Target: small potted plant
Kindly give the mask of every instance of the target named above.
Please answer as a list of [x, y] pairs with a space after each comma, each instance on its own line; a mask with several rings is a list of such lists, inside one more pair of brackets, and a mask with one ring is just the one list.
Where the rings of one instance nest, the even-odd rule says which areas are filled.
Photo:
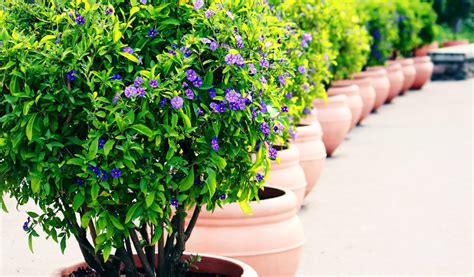
[[468, 44], [470, 40], [466, 39], [461, 39], [459, 34], [462, 32], [463, 25], [463, 21], [468, 18], [472, 17], [472, 9], [473, 3], [469, 0], [437, 0], [432, 2], [435, 10], [438, 15], [438, 23], [447, 28], [451, 29], [449, 40], [443, 42], [443, 47], [448, 47]]
[[417, 1], [415, 5], [416, 5], [415, 13], [421, 24], [421, 29], [419, 33], [420, 42], [414, 53], [415, 57], [426, 56], [430, 50], [437, 49], [438, 47], [438, 42], [435, 40], [438, 35], [439, 31], [439, 27], [436, 23], [437, 15], [430, 3], [426, 2]]
[[[15, 198], [20, 206], [32, 200], [42, 209], [40, 213], [28, 213], [28, 219], [23, 227], [30, 240], [39, 235], [40, 228], [64, 250], [70, 236], [78, 242], [86, 264], [80, 265], [102, 276], [137, 276], [142, 273], [146, 276], [184, 276], [186, 272], [212, 268], [202, 263], [217, 263], [218, 259], [184, 254], [186, 244], [195, 226], [202, 207], [210, 211], [223, 204], [235, 202], [246, 212], [250, 214], [250, 202], [257, 199], [271, 160], [276, 158], [276, 151], [270, 142], [277, 141], [280, 132], [269, 132], [284, 122], [278, 87], [264, 82], [275, 74], [253, 64], [263, 60], [248, 43], [258, 41], [258, 34], [252, 35], [252, 40], [244, 40], [240, 32], [253, 34], [247, 22], [258, 24], [241, 9], [246, 1], [204, 7], [203, 0], [184, 5], [179, 1], [138, 2], [110, 4], [79, 0], [68, 2], [39, 2], [9, 1], [0, 18], [2, 23], [0, 50], [0, 89], [0, 154], [0, 198], [6, 195]], [[232, 272], [207, 272], [235, 276], [246, 275], [239, 262]], [[79, 265], [61, 271], [63, 275], [74, 274]], [[239, 29], [227, 28], [231, 22]], [[191, 209], [189, 222], [184, 220]]]

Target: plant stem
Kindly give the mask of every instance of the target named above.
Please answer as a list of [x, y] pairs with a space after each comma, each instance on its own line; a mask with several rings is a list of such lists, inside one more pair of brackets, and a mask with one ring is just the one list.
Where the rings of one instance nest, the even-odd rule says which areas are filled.
[[194, 227], [195, 226], [201, 210], [201, 206], [199, 205], [197, 205], [194, 210], [192, 217], [184, 234], [185, 234], [185, 241], [187, 241], [189, 239]]
[[152, 277], [154, 276], [154, 272], [150, 266], [141, 246], [136, 232], [135, 229], [129, 229], [130, 234], [130, 238], [131, 238], [136, 251], [139, 258], [142, 264], [142, 266], [145, 271], [145, 276]]
[[[136, 277], [138, 276], [138, 272], [133, 260], [129, 255], [125, 249], [125, 247], [122, 247], [117, 249], [116, 253], [124, 263], [125, 267], [124, 269], [126, 276]], [[126, 238], [125, 240], [127, 241], [128, 239]]]
[[166, 270], [165, 269], [165, 262], [164, 243], [164, 235], [162, 235], [158, 242], [158, 272], [157, 272], [159, 277], [164, 277], [165, 275]]

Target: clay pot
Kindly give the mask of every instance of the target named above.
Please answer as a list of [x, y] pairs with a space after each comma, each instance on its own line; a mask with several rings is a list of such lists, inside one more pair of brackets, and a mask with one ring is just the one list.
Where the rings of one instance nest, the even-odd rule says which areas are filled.
[[374, 107], [372, 111], [375, 111], [384, 104], [388, 97], [389, 92], [390, 88], [390, 85], [388, 77], [387, 70], [380, 66], [378, 67], [370, 67], [365, 71], [353, 75], [355, 79], [359, 79], [370, 78], [372, 85], [374, 88], [376, 93], [376, 97]]
[[347, 95], [347, 103], [351, 111], [352, 117], [351, 129], [355, 127], [360, 120], [363, 107], [362, 97], [360, 96], [359, 87], [355, 85], [350, 86], [345, 86], [333, 87], [329, 88], [328, 92], [327, 92], [329, 96], [343, 95]]
[[[196, 268], [191, 267], [191, 272], [205, 273], [218, 274], [235, 277], [256, 277], [258, 276], [255, 270], [248, 265], [241, 261], [236, 260], [224, 257], [206, 254], [198, 254], [202, 259], [201, 261], [193, 264]], [[81, 268], [89, 268], [86, 262], [79, 262], [67, 267], [57, 271], [53, 276], [68, 276], [77, 270]], [[136, 265], [139, 266], [141, 265], [139, 258], [135, 255], [133, 256]], [[189, 258], [189, 254], [185, 254], [183, 258], [185, 259]]]
[[359, 88], [359, 93], [362, 99], [363, 106], [361, 115], [358, 123], [362, 122], [372, 110], [375, 104], [376, 94], [371, 82], [370, 78], [365, 78], [363, 79], [339, 80], [332, 83], [333, 87], [347, 86], [352, 85], [357, 85]]
[[300, 124], [307, 125], [317, 124], [320, 128], [320, 124], [318, 120], [317, 113], [317, 111], [314, 107], [311, 111], [311, 113], [303, 116], [300, 120]]
[[451, 47], [456, 46], [465, 45], [469, 44], [469, 40], [465, 39], [461, 40], [459, 40], [445, 41], [443, 43], [443, 47]]
[[300, 164], [304, 171], [306, 182], [305, 196], [307, 196], [315, 186], [319, 180], [323, 165], [324, 165], [326, 157], [326, 150], [322, 139], [323, 131], [318, 121], [316, 124], [306, 125], [299, 125], [296, 130], [297, 134], [293, 144], [300, 151]]
[[303, 252], [304, 236], [304, 228], [297, 215], [297, 199], [291, 190], [266, 187], [260, 195], [260, 201], [251, 202], [253, 214], [247, 215], [243, 213], [238, 203], [226, 204], [222, 209], [218, 208], [213, 212], [202, 211], [186, 247], [188, 251], [200, 253], [211, 253], [228, 257], [245, 262], [255, 269], [259, 276], [295, 276]]
[[387, 69], [388, 73], [388, 77], [390, 84], [390, 88], [388, 97], [386, 103], [389, 103], [397, 96], [402, 92], [404, 81], [404, 74], [401, 65], [397, 63], [393, 63], [393, 64], [388, 65]]
[[352, 116], [351, 111], [347, 103], [347, 96], [343, 95], [339, 95], [335, 96], [329, 96], [326, 104], [324, 100], [316, 99], [313, 102], [314, 106], [318, 111], [318, 119], [321, 125], [323, 132], [323, 141], [326, 148], [327, 155], [331, 156], [336, 149], [342, 142], [350, 129], [352, 121]]
[[412, 89], [420, 90], [431, 78], [433, 71], [434, 66], [429, 56], [425, 56], [423, 57], [415, 57], [414, 60], [414, 64], [416, 72], [415, 79], [415, 80], [411, 88]]
[[290, 148], [283, 149], [278, 146], [274, 146], [278, 151], [279, 163], [275, 161], [271, 161], [270, 172], [266, 184], [272, 187], [288, 189], [294, 192], [298, 201], [298, 209], [300, 208], [304, 197], [307, 184], [304, 170], [300, 164], [300, 152], [297, 147], [290, 145]]
[[416, 57], [427, 56], [429, 52], [429, 51], [440, 48], [439, 47], [439, 43], [436, 41], [429, 44], [423, 46], [423, 47], [415, 49], [414, 54]]
[[389, 66], [390, 65], [398, 63], [402, 66], [402, 70], [404, 75], [404, 81], [401, 94], [404, 94], [413, 84], [415, 80], [416, 72], [414, 65], [413, 59], [409, 58], [405, 59], [400, 59], [392, 61], [388, 61]]

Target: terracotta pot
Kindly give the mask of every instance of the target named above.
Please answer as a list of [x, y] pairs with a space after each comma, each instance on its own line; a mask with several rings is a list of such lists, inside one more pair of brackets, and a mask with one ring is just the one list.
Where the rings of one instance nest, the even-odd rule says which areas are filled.
[[388, 65], [387, 69], [388, 73], [388, 77], [390, 84], [390, 88], [388, 97], [386, 102], [389, 103], [397, 96], [401, 93], [403, 88], [404, 82], [404, 74], [401, 65], [397, 63], [393, 63], [393, 64]]
[[420, 90], [431, 78], [433, 71], [434, 66], [429, 56], [425, 56], [423, 57], [415, 57], [414, 60], [414, 64], [416, 72], [415, 79], [415, 80], [411, 88], [412, 89]]
[[326, 103], [320, 99], [315, 99], [313, 103], [318, 112], [318, 119], [321, 125], [323, 132], [323, 141], [326, 148], [327, 155], [331, 156], [336, 149], [342, 142], [350, 129], [352, 121], [352, 115], [349, 107], [347, 103], [347, 96], [343, 95], [338, 95], [336, 96], [329, 96]]
[[[208, 273], [215, 274], [221, 274], [234, 277], [256, 277], [258, 276], [255, 270], [248, 265], [241, 261], [219, 256], [207, 254], [198, 254], [203, 258], [200, 262], [192, 264], [198, 268], [196, 269], [191, 269], [192, 272]], [[68, 276], [78, 269], [83, 268], [89, 268], [86, 262], [79, 262], [67, 267], [57, 271], [53, 276]], [[136, 265], [139, 266], [141, 265], [140, 261], [136, 255], [133, 256]], [[189, 254], [185, 254], [183, 258], [189, 258]]]
[[416, 57], [427, 56], [429, 52], [429, 51], [440, 48], [439, 47], [439, 43], [436, 41], [429, 44], [423, 46], [423, 47], [415, 49], [414, 54]]
[[402, 92], [399, 94], [404, 94], [413, 84], [415, 80], [416, 72], [414, 65], [413, 59], [409, 58], [405, 59], [400, 59], [392, 61], [388, 61], [389, 66], [390, 65], [398, 63], [402, 66], [402, 70], [404, 75], [404, 83], [402, 88]]
[[322, 139], [323, 131], [318, 121], [317, 124], [303, 125], [298, 126], [296, 130], [297, 134], [293, 144], [300, 151], [300, 164], [304, 171], [306, 182], [305, 196], [307, 196], [315, 186], [319, 180], [323, 165], [324, 165], [326, 157], [326, 150]]
[[243, 261], [255, 269], [259, 276], [295, 276], [303, 252], [304, 236], [304, 228], [297, 215], [297, 199], [291, 190], [266, 187], [259, 202], [255, 201], [251, 202], [253, 214], [250, 216], [243, 213], [238, 203], [226, 204], [222, 209], [218, 208], [212, 213], [202, 210], [192, 235], [187, 243], [187, 251], [212, 253]]
[[375, 104], [376, 94], [374, 89], [370, 78], [363, 78], [365, 79], [360, 79], [340, 80], [333, 82], [332, 86], [337, 87], [342, 86], [357, 85], [359, 88], [359, 93], [362, 99], [363, 106], [361, 115], [358, 123], [362, 122], [372, 110]]
[[300, 153], [297, 147], [290, 145], [289, 148], [280, 150], [278, 146], [275, 146], [278, 150], [279, 163], [275, 161], [271, 162], [270, 172], [266, 184], [272, 187], [288, 189], [294, 192], [298, 201], [298, 209], [300, 208], [304, 197], [307, 184], [304, 171], [300, 163]]
[[443, 47], [450, 47], [462, 45], [466, 45], [469, 44], [469, 40], [465, 39], [461, 40], [459, 40], [445, 41], [443, 43]]
[[329, 88], [328, 92], [327, 92], [329, 96], [343, 95], [347, 95], [347, 103], [351, 111], [352, 117], [351, 129], [355, 127], [359, 121], [361, 117], [363, 106], [362, 98], [361, 98], [358, 86], [354, 85], [346, 86], [333, 87]]
[[388, 97], [389, 92], [390, 88], [390, 85], [388, 77], [387, 70], [382, 67], [370, 67], [366, 69], [368, 70], [355, 74], [354, 73], [354, 78], [359, 79], [370, 78], [371, 81], [376, 93], [376, 97], [374, 107], [372, 111], [375, 111], [384, 104]]
[[306, 125], [317, 124], [319, 127], [320, 125], [317, 115], [317, 110], [314, 108], [313, 108], [310, 114], [304, 115], [300, 120], [300, 124]]

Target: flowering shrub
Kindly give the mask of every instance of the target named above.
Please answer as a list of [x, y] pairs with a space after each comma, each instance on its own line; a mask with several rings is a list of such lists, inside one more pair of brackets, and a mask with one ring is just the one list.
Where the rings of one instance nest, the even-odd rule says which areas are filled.
[[415, 15], [419, 21], [421, 25], [421, 29], [418, 35], [420, 40], [418, 46], [421, 46], [432, 43], [438, 35], [438, 27], [436, 23], [437, 15], [433, 8], [431, 4], [427, 2], [416, 1], [412, 4], [415, 5]]
[[[317, 97], [322, 99], [326, 97], [324, 83], [328, 83], [331, 75], [329, 69], [330, 65], [334, 59], [334, 52], [331, 51], [329, 39], [330, 30], [324, 21], [320, 17], [327, 14], [318, 1], [314, 0], [305, 0], [301, 1], [291, 0], [275, 0], [271, 2], [279, 17], [294, 24], [289, 31], [298, 39], [299, 47], [294, 45], [287, 48], [295, 50], [290, 52], [291, 60], [296, 62], [298, 69], [296, 75], [300, 77], [294, 81], [297, 86], [289, 89], [294, 99], [302, 110], [303, 116], [310, 113], [312, 108], [313, 99]], [[299, 29], [301, 33], [300, 36], [295, 35]], [[296, 114], [292, 114], [294, 117], [299, 116]], [[296, 110], [301, 112], [301, 109]]]
[[394, 48], [403, 56], [411, 56], [416, 46], [420, 44], [419, 33], [421, 29], [421, 21], [417, 18], [416, 13], [417, 7], [418, 9], [417, 1], [409, 0], [395, 0], [398, 31], [398, 38], [394, 44]]
[[344, 2], [333, 0], [324, 2], [327, 10], [329, 24], [331, 32], [330, 40], [333, 48], [337, 51], [335, 62], [332, 66], [333, 78], [339, 80], [350, 78], [352, 74], [360, 71], [366, 63], [370, 49], [370, 37], [368, 33], [356, 12], [355, 2]]
[[[182, 276], [190, 263], [180, 259], [202, 206], [210, 210], [224, 203], [239, 202], [244, 211], [250, 212], [248, 204], [257, 194], [269, 169], [270, 160], [278, 157], [272, 143], [284, 143], [289, 107], [280, 103], [294, 99], [282, 100], [292, 77], [292, 63], [277, 62], [288, 58], [282, 44], [292, 38], [265, 6], [256, 1], [222, 1], [205, 4], [199, 0], [184, 5], [181, 1], [142, 1], [100, 3], [84, 0], [28, 3], [19, 0], [4, 2], [1, 15], [0, 70], [0, 202], [4, 193], [16, 198], [20, 206], [31, 199], [42, 209], [40, 214], [30, 212], [23, 228], [29, 235], [30, 244], [39, 227], [65, 250], [67, 237], [73, 236], [78, 241], [86, 262], [101, 275], [116, 275], [122, 264], [127, 276], [136, 276], [138, 272], [131, 258], [133, 244], [146, 276]], [[159, 251], [159, 272], [155, 272], [155, 248]], [[194, 208], [189, 224], [185, 226], [186, 211]], [[323, 52], [315, 52], [312, 57], [321, 58]], [[303, 37], [304, 43], [312, 43], [310, 37]], [[304, 61], [298, 61], [305, 68], [311, 69]], [[323, 71], [316, 69], [314, 75]]]
[[397, 17], [395, 7], [393, 1], [379, 0], [372, 0], [370, 1], [361, 1], [357, 3], [357, 10], [361, 18], [366, 24], [367, 29], [372, 38], [371, 46], [371, 51], [367, 63], [368, 66], [383, 65], [387, 59], [389, 59], [393, 50], [393, 44], [398, 40], [397, 25]]

